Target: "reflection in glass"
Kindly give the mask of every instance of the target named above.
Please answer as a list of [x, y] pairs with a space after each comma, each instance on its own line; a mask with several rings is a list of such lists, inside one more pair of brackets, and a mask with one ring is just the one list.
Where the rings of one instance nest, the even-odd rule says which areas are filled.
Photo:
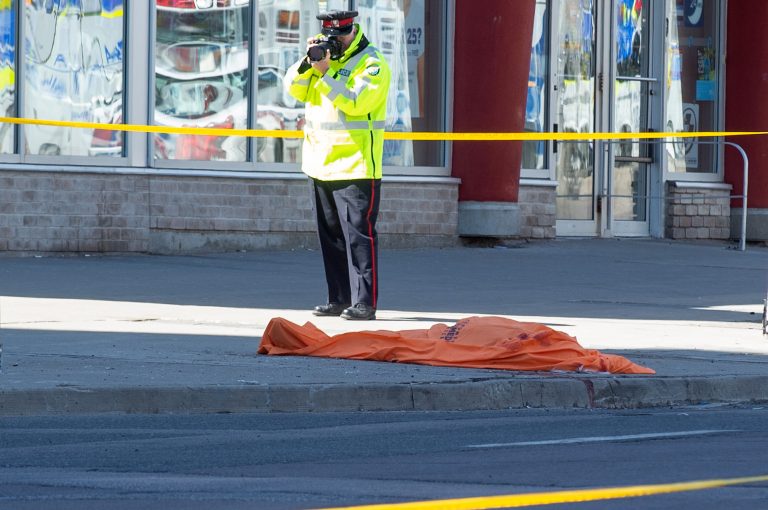
[[[641, 80], [649, 75], [650, 57], [647, 46], [648, 32], [648, 13], [644, 3], [633, 0], [619, 0], [616, 4], [616, 63], [617, 77], [614, 84], [613, 111], [613, 132], [634, 133], [646, 131], [648, 115], [648, 83]], [[614, 219], [628, 221], [645, 221], [647, 212], [647, 163], [635, 160], [647, 155], [647, 144], [641, 144], [638, 139], [624, 140], [614, 146], [614, 164], [611, 177], [612, 189], [612, 213]]]
[[[557, 122], [561, 131], [571, 133], [588, 133], [594, 131], [595, 91], [595, 20], [594, 3], [581, 0], [564, 0], [559, 3], [559, 31], [557, 71], [559, 96]], [[568, 220], [589, 220], [594, 218], [593, 198], [594, 170], [593, 142], [560, 142], [557, 153], [557, 218]]]
[[[548, 93], [547, 95], [549, 66], [548, 58], [549, 48], [549, 24], [546, 0], [537, 0], [536, 4], [535, 13], [527, 98], [525, 124], [525, 132], [540, 133], [544, 131], [544, 124], [547, 114]], [[523, 145], [523, 158], [522, 169], [544, 169], [548, 165], [546, 152], [547, 142], [541, 141], [525, 141]]]
[[[666, 18], [669, 34], [666, 40], [666, 132], [719, 131], [719, 81], [720, 72], [718, 68], [719, 15], [722, 2], [692, 2], [680, 0], [668, 0]], [[713, 145], [701, 145], [693, 138], [679, 139], [678, 143], [666, 145], [667, 157], [667, 170], [672, 172], [717, 173], [717, 148]]]
[[[298, 102], [283, 89], [283, 80], [286, 70], [303, 56], [306, 49], [306, 40], [319, 32], [319, 22], [315, 16], [323, 9], [314, 2], [295, 0], [259, 0], [259, 34], [257, 84], [257, 128], [272, 130], [302, 130], [304, 125], [304, 104]], [[301, 139], [291, 138], [257, 138], [257, 160], [264, 162], [299, 162], [301, 158]], [[345, 9], [340, 3], [327, 8]]]
[[[23, 12], [26, 29], [25, 36], [24, 117], [80, 122], [123, 123], [123, 0], [46, 0], [25, 3]], [[123, 134], [115, 131], [38, 126], [29, 126], [25, 128], [25, 149], [28, 154], [85, 156], [92, 155], [121, 156], [123, 151]]]
[[[393, 128], [405, 131], [445, 131], [444, 116], [444, 70], [441, 64], [445, 48], [442, 37], [445, 24], [445, 7], [448, 2], [435, 2], [424, 0], [399, 0], [394, 2], [404, 15], [405, 44], [407, 57], [405, 62], [398, 60], [397, 65], [405, 65], [408, 93], [407, 102], [402, 87], [395, 100], [395, 119]], [[417, 142], [404, 147], [408, 151], [413, 150], [413, 166], [438, 166], [444, 164], [444, 142]], [[410, 122], [403, 118], [406, 111], [410, 111]], [[404, 154], [402, 165], [410, 158], [410, 154]]]
[[[154, 120], [157, 125], [181, 127], [199, 127], [233, 129], [247, 128], [248, 104], [249, 48], [251, 9], [249, 0], [222, 0], [208, 2], [185, 0], [157, 0], [155, 60], [155, 105]], [[247, 157], [247, 138], [241, 137], [160, 134], [154, 136], [154, 151], [156, 159], [245, 161]]]
[[[0, 115], [11, 117], [16, 117], [15, 75], [16, 55], [15, 39], [16, 29], [15, 0], [0, 3]], [[10, 124], [0, 124], [0, 153], [14, 153], [15, 136], [14, 126]]]
[[645, 221], [647, 217], [647, 202], [646, 198], [647, 174], [647, 164], [635, 162], [615, 162], [612, 178], [613, 184], [613, 193], [615, 197], [612, 202], [612, 212], [615, 220], [624, 221]]
[[647, 9], [642, 1], [634, 0], [616, 0], [616, 24], [617, 28], [616, 47], [617, 75], [624, 77], [647, 76], [647, 62], [642, 58], [648, 55], [646, 30], [647, 18]]
[[[409, 82], [409, 63], [408, 50], [412, 49], [406, 43], [405, 15], [403, 1], [379, 0], [359, 0], [357, 6], [360, 24], [365, 34], [382, 53], [389, 64], [392, 72], [392, 78], [387, 105], [387, 118], [386, 131], [412, 132], [411, 89]], [[413, 142], [409, 140], [384, 140], [384, 165], [414, 166]], [[409, 5], [410, 9], [416, 10], [417, 5]], [[411, 31], [411, 38], [418, 36]], [[410, 4], [416, 4], [420, 2], [411, 1]], [[423, 18], [423, 4], [421, 8]], [[411, 62], [415, 64], [415, 58]], [[411, 78], [415, 79], [415, 73]]]
[[[622, 140], [614, 146], [614, 164], [612, 176], [613, 216], [615, 220], [646, 221], [646, 205], [647, 163], [629, 160], [647, 156], [648, 145], [640, 143], [636, 138], [631, 140]], [[615, 85], [615, 103], [614, 114], [616, 131], [624, 133], [635, 133], [645, 131], [647, 115], [647, 94], [648, 86], [646, 82], [617, 79]], [[647, 60], [647, 55], [642, 57]]]
[[[355, 3], [360, 14], [360, 24], [367, 36], [382, 52], [390, 65], [392, 78], [387, 106], [387, 131], [405, 132], [418, 131], [440, 131], [444, 129], [442, 122], [442, 73], [437, 52], [441, 51], [440, 30], [441, 2], [431, 2], [424, 0], [359, 0]], [[384, 151], [384, 164], [398, 166], [434, 166], [442, 164], [442, 142], [421, 142], [386, 140]]]

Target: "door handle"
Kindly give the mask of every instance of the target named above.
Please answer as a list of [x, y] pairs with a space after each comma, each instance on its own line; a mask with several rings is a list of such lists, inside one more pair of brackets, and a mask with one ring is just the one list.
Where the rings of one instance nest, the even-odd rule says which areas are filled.
[[654, 162], [653, 158], [649, 157], [644, 157], [622, 156], [615, 156], [614, 161], [618, 163], [642, 163], [649, 164]]

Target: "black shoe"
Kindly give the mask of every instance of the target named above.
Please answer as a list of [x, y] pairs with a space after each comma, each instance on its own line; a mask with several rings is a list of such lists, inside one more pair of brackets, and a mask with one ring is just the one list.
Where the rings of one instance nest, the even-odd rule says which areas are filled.
[[375, 320], [376, 309], [363, 303], [358, 303], [352, 307], [346, 308], [341, 314], [341, 318], [349, 320]]
[[342, 314], [342, 313], [348, 305], [335, 303], [326, 304], [315, 306], [312, 313], [316, 316], [338, 316]]

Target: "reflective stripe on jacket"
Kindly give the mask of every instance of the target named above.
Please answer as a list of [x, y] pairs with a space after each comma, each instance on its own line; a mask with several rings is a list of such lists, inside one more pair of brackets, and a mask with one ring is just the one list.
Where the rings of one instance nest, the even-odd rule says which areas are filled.
[[291, 96], [306, 104], [304, 138], [302, 157], [302, 169], [307, 175], [321, 180], [378, 179], [382, 176], [383, 139], [386, 116], [386, 104], [391, 75], [390, 68], [381, 53], [374, 47], [369, 45], [358, 25], [358, 32], [352, 44], [338, 61], [331, 60], [328, 72], [323, 76], [302, 59], [286, 71], [285, 84]]

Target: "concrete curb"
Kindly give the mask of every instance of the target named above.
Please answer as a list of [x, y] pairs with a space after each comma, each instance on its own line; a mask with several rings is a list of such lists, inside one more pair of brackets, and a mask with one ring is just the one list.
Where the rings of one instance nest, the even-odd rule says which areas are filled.
[[747, 403], [768, 402], [768, 376], [739, 377], [605, 378], [571, 377], [504, 379], [435, 383], [344, 385], [268, 385], [200, 387], [59, 388], [34, 390], [0, 390], [0, 416], [117, 413], [180, 414], [203, 413], [403, 411], [443, 411], [494, 410], [524, 408], [602, 408], [617, 409], [680, 406], [707, 403]]

